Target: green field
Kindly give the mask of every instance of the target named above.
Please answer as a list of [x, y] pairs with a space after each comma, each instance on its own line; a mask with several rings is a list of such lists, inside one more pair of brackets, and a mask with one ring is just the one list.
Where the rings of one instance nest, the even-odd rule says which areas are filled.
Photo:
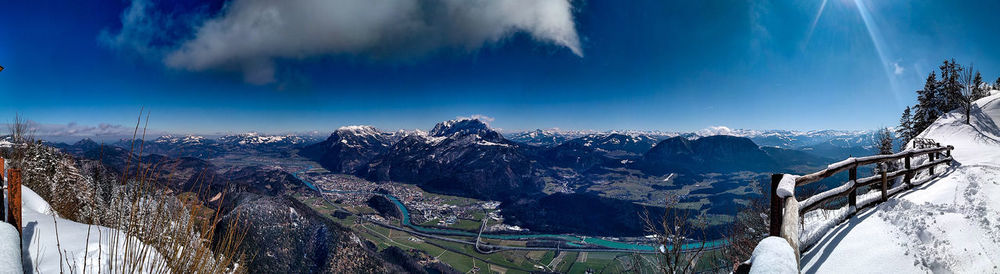
[[[630, 267], [629, 259], [633, 256], [629, 253], [588, 253], [586, 261], [580, 262], [580, 252], [564, 252], [557, 254], [553, 251], [506, 251], [489, 254], [479, 254], [469, 245], [432, 239], [426, 239], [403, 232], [368, 223], [356, 224], [357, 216], [350, 216], [344, 219], [333, 218], [330, 214], [337, 208], [321, 201], [319, 197], [308, 195], [301, 195], [295, 197], [324, 215], [323, 216], [351, 229], [364, 238], [376, 244], [379, 250], [394, 246], [407, 250], [420, 250], [463, 273], [478, 267], [480, 273], [496, 273], [500, 271], [507, 273], [529, 273], [529, 271], [551, 271], [565, 273], [584, 273], [589, 269], [614, 273]], [[478, 230], [481, 222], [464, 219], [460, 220], [450, 228]], [[509, 241], [490, 239], [489, 243], [516, 246], [524, 246], [524, 241]], [[374, 212], [370, 207], [343, 207], [353, 213], [370, 213]], [[442, 195], [456, 203], [468, 202], [472, 199]], [[563, 256], [550, 269], [549, 266], [559, 255]], [[471, 241], [475, 239], [470, 237], [454, 237]], [[485, 217], [483, 212], [477, 217]], [[436, 220], [428, 223], [436, 224]]]

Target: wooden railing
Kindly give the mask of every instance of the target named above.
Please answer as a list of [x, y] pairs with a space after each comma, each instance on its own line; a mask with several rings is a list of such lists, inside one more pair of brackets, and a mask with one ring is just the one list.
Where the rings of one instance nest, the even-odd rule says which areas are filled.
[[[932, 177], [935, 173], [935, 165], [948, 163], [953, 160], [951, 154], [952, 146], [942, 146], [937, 143], [930, 147], [912, 149], [889, 155], [879, 155], [847, 159], [843, 161], [829, 165], [826, 169], [813, 173], [801, 176], [782, 174], [773, 174], [771, 185], [770, 223], [769, 232], [771, 236], [779, 236], [787, 240], [796, 253], [796, 260], [800, 255], [800, 242], [799, 235], [802, 231], [802, 218], [807, 212], [819, 209], [823, 205], [835, 199], [847, 196], [847, 204], [852, 210], [857, 210], [858, 188], [877, 184], [881, 191], [881, 198], [878, 202], [884, 201], [899, 191], [890, 194], [888, 182], [902, 176], [906, 189], [912, 188], [912, 180], [919, 171], [927, 169]], [[825, 179], [843, 171], [849, 171], [849, 180], [845, 184], [812, 196], [805, 199], [801, 202], [797, 201], [793, 190], [791, 195], [779, 195], [779, 186], [784, 178], [786, 186], [794, 181], [794, 189]], [[881, 166], [879, 174], [870, 177], [858, 178], [857, 168], [866, 165], [877, 165]], [[928, 159], [925, 163], [915, 166], [911, 166], [912, 158], [928, 154]], [[902, 167], [893, 171], [888, 170], [889, 162], [897, 163], [902, 160]], [[848, 216], [855, 212], [849, 209]]]
[[3, 221], [12, 225], [17, 229], [19, 233], [22, 233], [21, 194], [21, 174], [19, 169], [7, 168], [6, 161], [0, 157], [0, 185], [2, 185], [2, 190], [0, 194], [0, 205], [2, 205]]

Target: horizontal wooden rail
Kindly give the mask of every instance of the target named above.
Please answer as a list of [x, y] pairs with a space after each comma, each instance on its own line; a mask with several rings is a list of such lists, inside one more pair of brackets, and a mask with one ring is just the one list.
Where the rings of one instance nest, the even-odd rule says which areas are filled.
[[[883, 175], [876, 175], [856, 180], [853, 185], [845, 184], [846, 189], [834, 188], [813, 196], [802, 201], [800, 204], [801, 209], [799, 214], [803, 214], [807, 212], [815, 209], [819, 206], [829, 201], [851, 193], [851, 190], [855, 190], [861, 187], [871, 185], [877, 183], [881, 183], [883, 179]], [[915, 167], [909, 170], [899, 170], [886, 173], [885, 180], [893, 180], [901, 176], [905, 176], [911, 172], [916, 172], [933, 167], [933, 166], [951, 161], [951, 158], [944, 158]], [[815, 199], [817, 197], [820, 199]]]
[[[880, 183], [881, 195], [881, 202], [899, 191], [889, 193], [888, 182], [902, 176], [907, 188], [912, 187], [911, 180], [920, 171], [927, 170], [932, 177], [935, 173], [935, 166], [953, 161], [951, 154], [952, 146], [943, 146], [923, 139], [922, 143], [933, 143], [935, 147], [912, 149], [893, 154], [851, 158], [829, 165], [826, 169], [802, 176], [785, 178], [786, 174], [773, 174], [771, 185], [771, 202], [769, 235], [783, 237], [795, 251], [797, 260], [801, 248], [799, 236], [802, 230], [802, 217], [807, 212], [817, 209], [822, 205], [835, 199], [847, 196], [849, 207], [857, 209], [858, 188], [873, 185]], [[845, 170], [849, 172], [849, 180], [842, 185], [807, 198], [801, 202], [797, 202], [794, 193], [795, 188], [822, 180], [830, 177]], [[857, 178], [857, 169], [862, 166], [876, 164], [882, 164], [891, 161], [902, 161], [903, 165], [900, 170], [888, 172], [883, 169], [878, 175], [861, 178]], [[912, 157], [928, 155], [928, 161], [915, 167], [911, 165]], [[848, 217], [855, 212], [849, 210]]]
[[796, 178], [796, 186], [801, 186], [816, 182], [834, 175], [845, 170], [859, 166], [880, 163], [894, 160], [898, 160], [905, 157], [913, 157], [937, 152], [948, 151], [948, 157], [950, 157], [950, 151], [955, 147], [948, 146], [946, 147], [937, 147], [912, 150], [908, 150], [894, 154], [886, 155], [879, 155], [855, 158], [854, 157], [829, 165], [828, 168], [823, 170]]

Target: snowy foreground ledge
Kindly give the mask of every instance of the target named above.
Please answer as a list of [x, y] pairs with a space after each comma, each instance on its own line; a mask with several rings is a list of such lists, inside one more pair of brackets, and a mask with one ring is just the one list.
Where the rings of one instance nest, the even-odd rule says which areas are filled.
[[749, 262], [752, 266], [749, 272], [753, 274], [760, 273], [800, 273], [796, 261], [795, 252], [785, 239], [774, 236], [763, 239], [754, 249], [751, 258]]
[[[84, 224], [60, 218], [51, 208], [48, 202], [26, 186], [22, 186], [22, 198], [23, 236], [21, 240], [21, 262], [26, 273], [120, 273], [124, 272], [135, 273], [157, 273], [168, 272], [162, 263], [163, 259], [159, 253], [132, 237], [128, 237], [118, 230], [106, 227]], [[134, 262], [137, 256], [146, 256], [140, 266], [138, 262], [129, 269], [120, 269], [127, 262]], [[5, 268], [0, 273], [7, 273]]]
[[21, 273], [23, 272], [21, 260], [19, 234], [15, 227], [6, 223], [0, 223], [0, 272], [7, 273]]

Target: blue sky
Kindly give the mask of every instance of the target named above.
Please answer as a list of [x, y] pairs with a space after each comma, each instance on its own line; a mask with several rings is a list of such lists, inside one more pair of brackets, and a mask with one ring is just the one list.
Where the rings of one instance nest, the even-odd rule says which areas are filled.
[[974, 64], [990, 82], [1000, 76], [1000, 26], [993, 17], [1000, 12], [998, 1], [649, 1], [487, 1], [488, 5], [468, 7], [472, 1], [396, 1], [387, 6], [355, 1], [333, 1], [329, 7], [280, 7], [282, 2], [249, 0], [152, 2], [144, 1], [13, 1], [0, 7], [0, 63], [0, 113], [20, 113], [40, 124], [75, 129], [77, 134], [123, 130], [132, 126], [141, 106], [150, 111], [150, 128], [179, 133], [330, 131], [342, 125], [367, 124], [386, 129], [427, 129], [437, 122], [461, 116], [482, 115], [494, 118], [490, 125], [507, 130], [543, 128], [582, 129], [647, 129], [691, 131], [712, 126], [754, 129], [867, 129], [895, 124], [902, 109], [913, 103], [927, 73], [947, 57]]

